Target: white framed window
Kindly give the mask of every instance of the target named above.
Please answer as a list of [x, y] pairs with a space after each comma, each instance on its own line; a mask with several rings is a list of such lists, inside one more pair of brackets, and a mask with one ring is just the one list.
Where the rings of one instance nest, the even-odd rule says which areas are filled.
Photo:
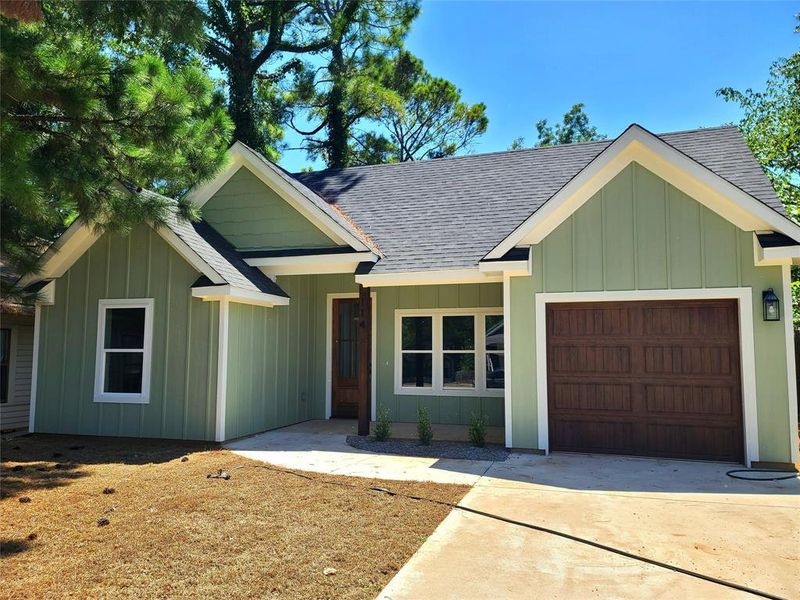
[[472, 309], [412, 309], [395, 311], [395, 393], [402, 395], [486, 396], [504, 396], [504, 333], [502, 308], [476, 308]]
[[98, 305], [97, 351], [95, 377], [95, 402], [130, 403], [144, 404], [149, 402], [149, 391], [152, 354], [153, 316], [154, 299], [100, 299]]

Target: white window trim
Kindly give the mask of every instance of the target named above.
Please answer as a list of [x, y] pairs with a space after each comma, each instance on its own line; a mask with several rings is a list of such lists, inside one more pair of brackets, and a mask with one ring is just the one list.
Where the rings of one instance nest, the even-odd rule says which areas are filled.
[[[94, 403], [118, 403], [145, 404], [149, 403], [150, 380], [152, 357], [153, 320], [154, 298], [144, 299], [99, 299], [98, 304], [98, 320], [95, 373], [95, 386]], [[104, 339], [106, 320], [106, 313], [108, 308], [145, 308], [145, 315], [142, 378], [142, 388], [140, 393], [108, 393], [103, 391], [103, 387], [105, 371], [105, 356]]]
[[[395, 357], [394, 388], [395, 395], [469, 397], [504, 397], [504, 388], [486, 388], [486, 355], [495, 352], [485, 350], [485, 316], [493, 315], [502, 317], [504, 312], [502, 307], [488, 308], [419, 309], [395, 309], [395, 336], [394, 353]], [[442, 373], [444, 352], [442, 323], [445, 316], [476, 316], [475, 335], [475, 350], [464, 351], [475, 354], [475, 388], [452, 388], [444, 387]], [[430, 388], [402, 386], [402, 318], [410, 316], [432, 317], [432, 384]], [[506, 366], [510, 357], [505, 348], [503, 353]], [[504, 344], [509, 337], [504, 334]]]

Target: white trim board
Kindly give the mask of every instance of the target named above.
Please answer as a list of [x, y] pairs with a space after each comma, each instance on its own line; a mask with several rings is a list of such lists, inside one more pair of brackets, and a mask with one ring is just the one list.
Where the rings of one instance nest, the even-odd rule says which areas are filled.
[[755, 357], [754, 352], [754, 333], [752, 291], [751, 287], [736, 287], [734, 288], [674, 289], [629, 291], [542, 293], [535, 294], [537, 408], [538, 442], [539, 449], [549, 452], [549, 432], [547, 386], [546, 305], [552, 303], [671, 300], [727, 299], [734, 299], [738, 301], [743, 412], [745, 463], [748, 467], [759, 458]]
[[268, 307], [281, 306], [285, 306], [290, 304], [290, 298], [256, 291], [242, 289], [231, 285], [216, 285], [214, 286], [208, 286], [192, 288], [191, 293], [192, 297], [200, 298], [204, 301], [219, 301], [223, 300], [245, 304], [249, 304]]
[[229, 318], [229, 301], [224, 298], [219, 301], [218, 357], [218, 364], [216, 398], [215, 439], [216, 442], [221, 442], [225, 440], [226, 400], [228, 367], [227, 366], [228, 358]]
[[[326, 383], [325, 396], [325, 419], [330, 419], [332, 411], [332, 333], [332, 308], [334, 299], [359, 298], [359, 292], [352, 293], [328, 293], [326, 299], [326, 322], [325, 327], [326, 349], [325, 372]], [[377, 360], [377, 295], [374, 291], [370, 293], [371, 301], [372, 322], [371, 341], [371, 420], [376, 422], [377, 418], [376, 382]]]
[[[374, 249], [367, 246], [360, 238], [353, 227], [344, 225], [331, 214], [336, 208], [325, 209], [320, 205], [326, 201], [245, 145], [236, 141], [227, 152], [228, 164], [219, 174], [209, 181], [191, 189], [187, 197], [200, 208], [242, 167], [246, 168], [333, 241], [337, 244], [350, 246], [358, 251], [370, 251]], [[311, 196], [318, 198], [318, 204]]]
[[788, 410], [790, 454], [791, 462], [796, 464], [800, 462], [800, 454], [798, 434], [798, 400], [797, 391], [793, 315], [791, 284], [791, 268], [790, 264], [783, 264], [782, 269], [782, 290], [783, 318], [785, 331], [788, 396], [789, 405]]
[[503, 307], [504, 333], [508, 332], [504, 337], [505, 360], [504, 369], [504, 424], [505, 444], [506, 448], [513, 448], [512, 391], [512, 337], [511, 333], [512, 329], [511, 316], [511, 278], [508, 274], [503, 276]]
[[436, 270], [424, 271], [355, 275], [356, 282], [368, 287], [455, 284], [476, 283], [502, 283], [502, 273], [482, 273], [477, 267], [470, 269]]
[[782, 233], [793, 239], [800, 239], [800, 226], [668, 144], [640, 126], [633, 124], [582, 170], [486, 255], [485, 259], [499, 259], [517, 245], [538, 243], [632, 162], [636, 162], [745, 231], [770, 230]]
[[28, 430], [31, 434], [35, 432], [36, 400], [38, 384], [39, 358], [40, 348], [41, 326], [42, 313], [41, 312], [42, 303], [36, 303], [34, 317], [33, 347], [31, 379], [29, 419], [29, 426]]
[[353, 273], [358, 265], [362, 262], [376, 262], [379, 257], [373, 252], [351, 252], [339, 254], [324, 254], [300, 256], [245, 258], [245, 262], [249, 265], [257, 267], [270, 277], [285, 275], [297, 275], [335, 273]]
[[[96, 344], [94, 403], [149, 404], [150, 379], [152, 360], [153, 326], [154, 298], [116, 298], [114, 299], [99, 299], [98, 304], [98, 320]], [[111, 309], [124, 309], [127, 308], [143, 308], [145, 312], [143, 340], [143, 348], [117, 349], [110, 350], [105, 348], [105, 330], [107, 311]], [[131, 393], [109, 392], [104, 391], [105, 357], [106, 352], [138, 352], [140, 349], [143, 355], [141, 389], [140, 393]]]

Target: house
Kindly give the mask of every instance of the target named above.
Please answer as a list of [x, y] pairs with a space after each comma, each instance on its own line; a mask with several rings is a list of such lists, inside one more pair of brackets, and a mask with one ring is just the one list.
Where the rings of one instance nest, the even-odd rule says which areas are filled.
[[216, 178], [189, 193], [204, 218], [194, 225], [175, 219], [156, 229], [144, 223], [126, 237], [97, 233], [78, 221], [44, 257], [36, 325], [30, 430], [40, 432], [213, 440], [222, 441], [310, 419], [359, 417], [362, 429], [383, 405], [394, 421], [415, 421], [418, 406], [425, 406], [434, 423], [467, 424], [474, 413], [503, 428], [507, 447], [543, 452], [562, 450], [760, 463], [798, 463], [797, 414], [789, 267], [800, 259], [800, 227], [786, 215], [769, 182], [736, 129], [727, 127], [655, 135], [635, 124], [613, 140], [527, 150], [291, 175], [239, 142], [230, 149], [228, 165]]
[[[28, 430], [31, 393], [31, 372], [33, 356], [33, 333], [34, 327], [33, 308], [18, 302], [1, 298], [0, 303], [0, 432], [4, 433]], [[0, 257], [0, 279], [9, 284], [17, 280], [18, 276], [8, 265], [6, 260]]]

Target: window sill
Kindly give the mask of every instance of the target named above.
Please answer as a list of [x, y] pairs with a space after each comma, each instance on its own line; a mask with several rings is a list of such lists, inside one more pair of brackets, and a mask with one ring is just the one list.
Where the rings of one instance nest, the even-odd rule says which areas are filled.
[[94, 396], [94, 402], [99, 403], [135, 404], [149, 404], [149, 399], [147, 396], [140, 394], [103, 394]]
[[407, 396], [426, 396], [449, 397], [496, 397], [500, 398], [504, 397], [504, 389], [488, 389], [484, 390], [451, 388], [438, 389], [421, 387], [397, 387], [394, 391], [394, 395]]

